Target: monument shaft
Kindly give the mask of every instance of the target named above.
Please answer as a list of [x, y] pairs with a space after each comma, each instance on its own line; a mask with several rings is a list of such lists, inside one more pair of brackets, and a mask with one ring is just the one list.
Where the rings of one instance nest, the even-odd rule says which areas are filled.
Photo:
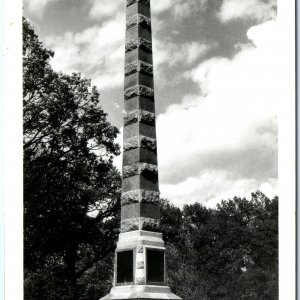
[[166, 262], [165, 255], [165, 247], [162, 234], [158, 232], [160, 216], [159, 205], [159, 192], [157, 158], [153, 72], [151, 19], [150, 0], [127, 0], [126, 17], [125, 71], [124, 94], [124, 104], [125, 108], [124, 119], [123, 156], [122, 196], [121, 215], [121, 230], [115, 254], [115, 263], [113, 287], [109, 295], [105, 296], [102, 300], [115, 299], [158, 299], [182, 300], [173, 294], [167, 284]]
[[160, 217], [159, 212], [159, 193], [158, 178], [155, 115], [153, 71], [151, 21], [150, 0], [139, 1], [127, 0], [126, 25], [125, 68], [124, 100], [125, 104], [124, 125], [123, 164], [122, 199], [121, 220], [121, 231], [124, 232], [135, 230], [153, 230], [158, 227]]

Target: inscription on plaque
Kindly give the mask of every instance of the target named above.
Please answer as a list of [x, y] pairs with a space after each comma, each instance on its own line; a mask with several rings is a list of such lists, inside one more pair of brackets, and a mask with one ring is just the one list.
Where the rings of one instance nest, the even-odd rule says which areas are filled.
[[164, 251], [152, 249], [147, 249], [146, 255], [147, 267], [147, 282], [148, 284], [153, 283], [164, 283], [165, 279], [165, 258]]
[[117, 252], [117, 283], [120, 284], [132, 283], [133, 281], [133, 250], [128, 250], [130, 251], [125, 251]]

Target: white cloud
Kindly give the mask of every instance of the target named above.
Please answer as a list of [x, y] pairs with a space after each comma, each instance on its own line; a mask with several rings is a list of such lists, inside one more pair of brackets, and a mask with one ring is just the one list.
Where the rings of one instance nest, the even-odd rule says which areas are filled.
[[261, 21], [265, 21], [275, 17], [276, 13], [276, 6], [277, 0], [224, 0], [221, 7], [220, 12], [219, 10], [218, 16], [222, 22], [227, 22], [232, 20], [245, 18], [249, 18]]
[[198, 200], [207, 203], [214, 203], [229, 195], [237, 194], [243, 196], [250, 192], [260, 188], [267, 191], [270, 196], [275, 193], [277, 180], [277, 115], [278, 101], [284, 97], [284, 87], [280, 72], [284, 50], [278, 41], [276, 22], [272, 21], [250, 28], [247, 35], [254, 45], [243, 45], [232, 59], [222, 58], [213, 58], [206, 61], [187, 73], [186, 77], [191, 79], [200, 86], [201, 95], [189, 95], [184, 98], [181, 104], [170, 106], [165, 114], [160, 115], [157, 120], [160, 178], [162, 195], [180, 205]]
[[233, 180], [228, 177], [226, 171], [208, 171], [196, 177], [190, 177], [178, 184], [166, 184], [161, 185], [161, 194], [163, 198], [166, 194], [168, 199], [172, 201], [176, 206], [183, 207], [184, 204], [192, 204], [198, 201], [208, 207], [214, 207], [223, 200], [231, 199], [236, 196], [250, 198], [252, 192], [259, 190], [265, 193], [267, 196], [272, 198], [277, 192], [277, 179], [269, 179], [261, 185], [255, 178]]
[[[151, 5], [151, 6], [153, 13], [160, 13], [170, 9], [173, 5], [174, 7], [174, 0], [163, 0], [165, 1], [157, 0], [152, 0]], [[177, 1], [179, 0], [175, 0], [175, 4]]]
[[197, 60], [201, 58], [209, 52], [212, 48], [217, 47], [215, 43], [210, 44], [197, 42], [196, 41], [182, 44], [177, 44], [170, 42], [159, 40], [154, 40], [154, 49], [155, 57], [154, 55], [155, 66], [160, 66], [158, 65], [166, 64], [170, 67], [176, 66], [180, 64], [184, 64], [186, 66], [196, 62]]
[[102, 26], [94, 26], [79, 33], [72, 33], [68, 32], [61, 36], [51, 36], [46, 39], [46, 45], [55, 51], [55, 56], [52, 62], [53, 68], [58, 71], [62, 71], [67, 73], [78, 72], [82, 72], [87, 78], [93, 78], [93, 83], [100, 88], [113, 88], [123, 83], [124, 49], [124, 18], [123, 14], [119, 14], [113, 19], [103, 22]]
[[110, 17], [118, 13], [126, 11], [125, 10], [125, 4], [126, 2], [122, 0], [100, 0], [102, 1], [96, 0], [90, 0], [91, 4], [90, 12], [89, 13], [89, 17], [92, 19], [100, 20], [105, 17]]
[[24, 4], [28, 7], [28, 10], [29, 12], [34, 14], [39, 17], [42, 17], [44, 13], [44, 11], [47, 5], [51, 3], [57, 1], [61, 1], [59, 0], [24, 0]]
[[188, 43], [182, 46], [182, 47], [181, 51], [183, 52], [183, 56], [185, 56], [185, 51], [187, 55], [185, 57], [187, 64], [193, 63], [198, 59], [204, 55], [213, 47], [215, 47], [215, 45], [201, 44], [197, 42], [191, 42], [193, 43]]
[[[153, 42], [154, 52], [155, 54], [153, 58], [154, 61], [155, 77], [160, 84], [170, 84], [168, 77], [165, 74], [165, 72], [170, 72], [170, 68], [178, 67], [182, 69], [186, 69], [193, 64], [197, 63], [204, 58], [207, 53], [218, 45], [215, 43], [195, 42], [197, 41], [187, 43], [179, 44], [166, 40], [158, 39], [154, 36]], [[172, 78], [176, 81], [178, 76]], [[181, 76], [182, 73], [177, 73]]]
[[190, 16], [193, 12], [198, 11], [204, 8], [208, 1], [209, 0], [162, 0], [152, 0], [151, 6], [154, 14], [155, 15], [168, 11], [170, 11], [175, 17], [177, 19]]

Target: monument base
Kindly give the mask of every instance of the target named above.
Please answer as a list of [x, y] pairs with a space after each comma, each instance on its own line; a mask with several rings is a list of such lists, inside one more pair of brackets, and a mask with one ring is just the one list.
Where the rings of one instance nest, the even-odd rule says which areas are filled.
[[120, 234], [116, 249], [114, 275], [113, 287], [108, 295], [100, 300], [119, 300], [126, 299], [145, 300], [149, 299], [163, 300], [167, 299], [172, 300], [181, 300], [181, 298], [172, 293], [167, 283], [167, 278], [165, 256], [165, 246], [161, 233], [139, 230]]
[[167, 299], [172, 300], [180, 300], [182, 299], [172, 293], [170, 288], [165, 286], [164, 287], [158, 286], [149, 286], [151, 285], [141, 286], [132, 285], [128, 286], [123, 286], [113, 287], [108, 295], [100, 300], [120, 300], [124, 299], [147, 300], [154, 299], [159, 300], [163, 300]]

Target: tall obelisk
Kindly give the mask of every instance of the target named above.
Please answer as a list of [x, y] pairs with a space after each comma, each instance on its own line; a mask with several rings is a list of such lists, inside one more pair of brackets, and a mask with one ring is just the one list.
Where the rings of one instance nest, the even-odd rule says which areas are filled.
[[151, 15], [150, 0], [127, 0], [126, 20], [125, 71], [124, 98], [125, 113], [124, 118], [123, 169], [121, 218], [121, 231], [116, 249], [113, 287], [109, 295], [105, 296], [102, 300], [113, 299], [181, 299], [173, 294], [167, 284], [165, 246], [159, 228], [160, 213], [159, 208], [159, 194], [155, 116], [152, 49]]

